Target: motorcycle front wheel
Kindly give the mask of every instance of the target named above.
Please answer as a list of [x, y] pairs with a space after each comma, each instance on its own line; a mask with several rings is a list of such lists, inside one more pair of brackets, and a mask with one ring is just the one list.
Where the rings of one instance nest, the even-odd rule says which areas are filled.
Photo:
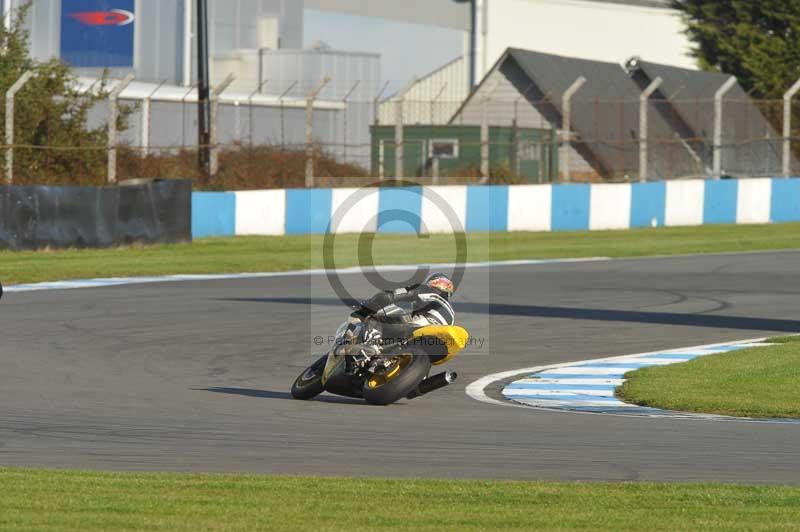
[[303, 372], [294, 382], [291, 389], [291, 394], [295, 399], [304, 400], [310, 399], [318, 395], [324, 391], [324, 387], [322, 380], [324, 370], [327, 360], [327, 354], [318, 360]]
[[387, 405], [395, 402], [409, 395], [429, 373], [431, 366], [430, 357], [426, 354], [418, 353], [413, 350], [406, 350], [394, 357], [393, 362], [383, 373], [374, 375], [367, 379], [363, 387], [363, 397], [369, 403], [375, 405]]

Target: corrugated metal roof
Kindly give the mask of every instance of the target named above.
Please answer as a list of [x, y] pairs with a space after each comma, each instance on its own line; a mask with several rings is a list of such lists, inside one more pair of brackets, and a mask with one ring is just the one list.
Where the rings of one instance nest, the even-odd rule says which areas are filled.
[[[664, 81], [648, 102], [649, 167], [648, 178], [658, 178], [709, 174], [713, 162], [714, 94], [730, 75], [685, 69], [640, 61], [628, 72], [615, 64], [510, 48], [502, 57], [453, 118], [455, 123], [469, 106], [483, 98], [489, 89], [487, 80], [495, 73], [502, 73], [539, 113], [554, 127], [563, 128], [562, 95], [578, 77], [583, 76], [588, 80], [571, 99], [572, 115], [573, 147], [602, 177], [615, 178], [638, 175], [639, 99], [643, 89], [659, 75]], [[722, 167], [726, 173], [742, 176], [761, 176], [776, 175], [780, 172], [781, 138], [752, 99], [736, 84], [723, 100]]]
[[[134, 81], [125, 88], [119, 96], [120, 100], [133, 100], [140, 101], [149, 98], [155, 102], [197, 103], [198, 93], [196, 88], [187, 89], [187, 87]], [[220, 95], [219, 100], [221, 104], [244, 104], [262, 107], [289, 108], [306, 109], [307, 102], [305, 98], [297, 97], [289, 97], [282, 99], [275, 95], [255, 94], [232, 90], [226, 90]], [[96, 93], [101, 87], [98, 78], [80, 77], [76, 79], [76, 89], [81, 93]], [[313, 102], [314, 109], [339, 111], [346, 109], [346, 105], [340, 101], [318, 99]], [[113, 89], [120, 80], [108, 79], [106, 90]]]
[[[690, 70], [647, 62], [633, 57], [626, 67], [637, 86], [643, 88], [658, 76], [664, 80], [653, 98], [669, 101], [669, 107], [664, 106], [660, 108], [663, 117], [668, 120], [687, 142], [691, 143], [708, 166], [713, 158], [713, 138], [714, 122], [713, 103], [716, 91], [732, 76], [722, 73]], [[736, 175], [769, 175], [779, 173], [781, 164], [780, 135], [767, 120], [760, 109], [737, 82], [724, 96], [722, 137], [723, 149], [723, 170]], [[748, 149], [740, 148], [748, 145]]]
[[[513, 61], [525, 72], [531, 83], [528, 98], [550, 122], [562, 127], [562, 96], [578, 77], [583, 76], [588, 80], [572, 98], [572, 130], [578, 134], [578, 140], [573, 142], [575, 149], [594, 166], [598, 173], [609, 179], [638, 174], [639, 100], [641, 92], [620, 66], [616, 64], [547, 54], [517, 49], [509, 49], [506, 58]], [[648, 130], [650, 138], [673, 139], [673, 129], [657, 113], [651, 113]], [[695, 165], [694, 158], [686, 150], [673, 148], [669, 156], [671, 167], [683, 166], [689, 174]], [[658, 148], [653, 145], [650, 169], [654, 177], [660, 177]]]
[[404, 100], [403, 107], [404, 124], [446, 124], [467, 96], [468, 92], [468, 81], [467, 65], [465, 59], [461, 56], [449, 62], [388, 97], [380, 103], [379, 112], [380, 124], [394, 124], [396, 111], [395, 102], [397, 97], [402, 95]]

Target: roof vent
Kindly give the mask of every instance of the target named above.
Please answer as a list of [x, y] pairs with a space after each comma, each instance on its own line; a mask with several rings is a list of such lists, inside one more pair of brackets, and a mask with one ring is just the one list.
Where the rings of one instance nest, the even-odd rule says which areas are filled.
[[626, 61], [624, 65], [624, 70], [630, 75], [639, 69], [641, 60], [641, 56], [633, 56]]

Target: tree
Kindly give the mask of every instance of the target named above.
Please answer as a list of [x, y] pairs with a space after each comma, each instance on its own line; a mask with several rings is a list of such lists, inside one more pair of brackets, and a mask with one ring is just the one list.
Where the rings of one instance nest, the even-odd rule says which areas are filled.
[[[29, 1], [12, 12], [12, 21], [8, 30], [0, 24], [0, 95], [4, 95], [13, 83], [26, 71], [32, 71], [34, 75], [18, 94], [15, 100], [15, 175], [15, 182], [28, 183], [103, 184], [105, 179], [107, 153], [105, 149], [107, 134], [105, 125], [91, 127], [89, 119], [89, 112], [107, 97], [105, 75], [90, 94], [81, 93], [70, 67], [55, 59], [44, 62], [34, 60], [29, 53], [29, 33], [25, 24], [31, 5]], [[119, 129], [125, 129], [129, 108], [120, 113]], [[5, 105], [0, 108], [0, 124], [5, 120]]]
[[778, 99], [800, 76], [800, 0], [672, 0], [673, 6], [681, 12], [688, 27], [687, 35], [694, 44], [691, 55], [698, 59], [700, 67], [707, 70], [716, 70], [735, 75], [744, 89], [758, 99]]

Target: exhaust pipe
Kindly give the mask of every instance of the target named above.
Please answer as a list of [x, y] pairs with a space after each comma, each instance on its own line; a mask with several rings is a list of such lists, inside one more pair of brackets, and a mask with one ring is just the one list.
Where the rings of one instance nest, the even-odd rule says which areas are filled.
[[415, 390], [412, 391], [407, 397], [407, 399], [413, 399], [449, 385], [456, 381], [457, 377], [457, 373], [452, 371], [446, 371], [428, 378], [422, 381]]

